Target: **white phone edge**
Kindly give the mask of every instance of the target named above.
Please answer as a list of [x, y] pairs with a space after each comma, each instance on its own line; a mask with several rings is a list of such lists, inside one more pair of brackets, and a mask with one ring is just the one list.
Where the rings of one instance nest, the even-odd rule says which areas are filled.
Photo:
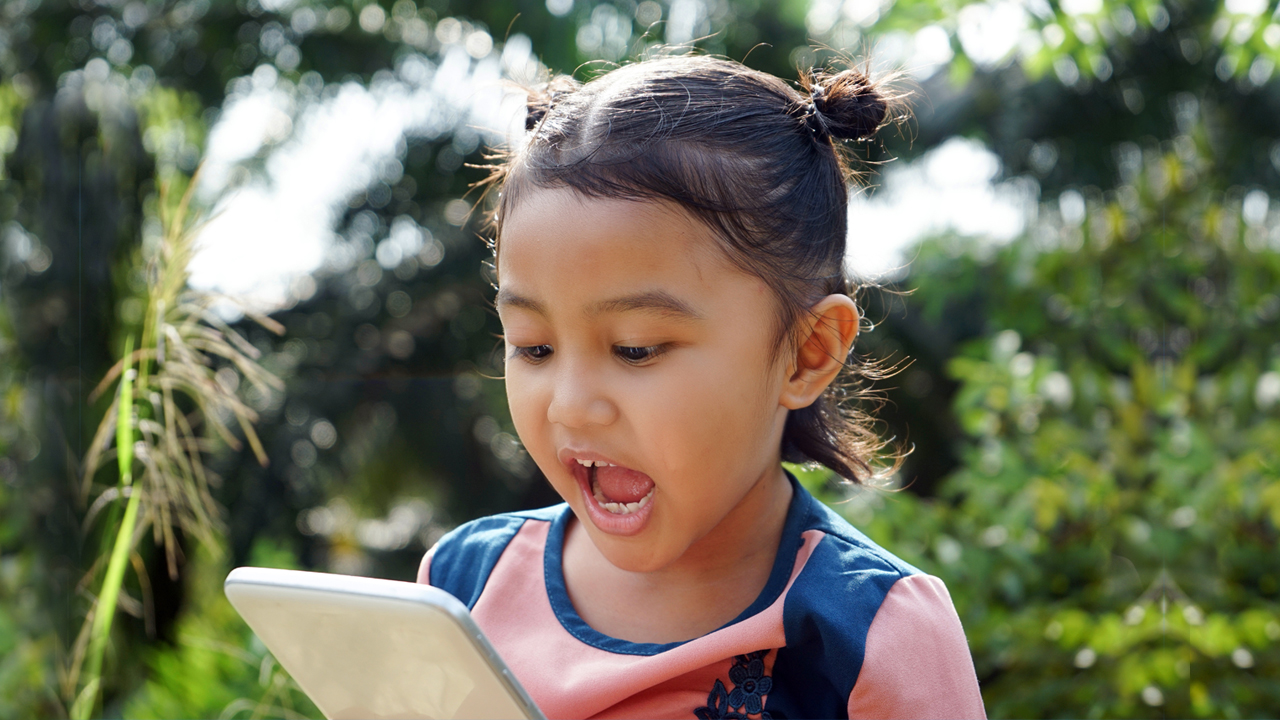
[[431, 605], [445, 612], [459, 627], [475, 648], [483, 656], [494, 673], [529, 720], [546, 720], [545, 716], [501, 658], [472, 618], [466, 606], [448, 592], [432, 586], [406, 582], [319, 572], [252, 567], [234, 568], [224, 581], [224, 593], [234, 585], [247, 585], [279, 587], [377, 597]]

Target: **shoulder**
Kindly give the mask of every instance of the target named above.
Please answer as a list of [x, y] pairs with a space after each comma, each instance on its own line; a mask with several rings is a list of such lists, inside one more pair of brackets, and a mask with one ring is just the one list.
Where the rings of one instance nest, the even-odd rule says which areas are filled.
[[924, 574], [916, 574], [899, 580], [886, 595], [867, 633], [863, 666], [849, 700], [849, 717], [874, 718], [985, 718], [985, 712], [965, 634], [943, 580]]
[[[850, 717], [873, 717], [882, 709], [888, 717], [981, 716], [982, 707], [968, 647], [954, 607], [942, 581], [924, 573], [871, 540], [830, 509], [806, 494], [807, 510], [802, 532], [804, 543], [797, 561], [802, 564], [787, 594], [783, 612], [787, 646], [779, 655], [778, 663], [802, 685], [817, 693], [816, 678], [823, 678], [836, 693], [839, 706], [814, 705], [814, 713], [850, 712]], [[929, 703], [943, 687], [915, 682], [922, 670], [947, 687], [953, 686], [967, 704], [944, 707]]]
[[446, 590], [472, 609], [484, 587], [492, 570], [510, 542], [528, 521], [550, 522], [567, 509], [567, 505], [562, 504], [541, 509], [488, 516], [465, 523], [446, 534], [431, 548], [423, 559], [418, 576], [418, 581]]
[[858, 616], [868, 625], [887, 593], [900, 579], [920, 574], [919, 570], [879, 545], [832, 510], [805, 492], [801, 500], [807, 504], [804, 521], [801, 525], [803, 542], [802, 552], [808, 555], [788, 598], [804, 606], [809, 599], [814, 604], [805, 610], [818, 613], [839, 615], [848, 623]]

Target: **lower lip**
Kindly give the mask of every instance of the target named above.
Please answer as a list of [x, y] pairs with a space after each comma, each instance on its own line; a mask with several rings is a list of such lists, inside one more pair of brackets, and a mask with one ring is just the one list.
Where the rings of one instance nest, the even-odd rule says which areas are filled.
[[580, 487], [588, 516], [596, 527], [607, 534], [619, 536], [631, 536], [640, 533], [646, 526], [651, 516], [655, 498], [651, 497], [645, 505], [633, 513], [621, 515], [610, 512], [599, 504], [591, 490], [588, 468], [576, 463], [573, 474]]

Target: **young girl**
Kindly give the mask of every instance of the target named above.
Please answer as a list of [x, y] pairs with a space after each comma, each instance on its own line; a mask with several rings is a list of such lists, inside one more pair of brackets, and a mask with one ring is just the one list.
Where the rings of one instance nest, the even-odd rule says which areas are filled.
[[805, 76], [803, 95], [776, 77], [708, 57], [677, 57], [627, 65], [580, 86], [562, 77], [530, 102], [527, 141], [496, 169], [500, 192], [496, 221], [497, 308], [504, 329], [508, 402], [519, 437], [565, 505], [473, 520], [447, 535], [424, 558], [418, 578], [460, 598], [543, 711], [551, 718], [605, 717], [686, 718], [985, 717], [963, 630], [944, 585], [882, 549], [808, 494], [781, 466], [781, 460], [820, 462], [854, 483], [868, 475], [876, 437], [841, 411], [833, 385], [855, 340], [860, 319], [844, 268], [849, 170], [839, 140], [870, 137], [886, 119], [886, 100], [858, 70]]

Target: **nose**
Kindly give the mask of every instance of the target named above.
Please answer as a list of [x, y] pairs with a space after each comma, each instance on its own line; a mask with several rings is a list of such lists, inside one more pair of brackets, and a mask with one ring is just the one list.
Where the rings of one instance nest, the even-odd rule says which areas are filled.
[[610, 424], [616, 420], [618, 413], [617, 405], [607, 392], [607, 386], [600, 374], [581, 364], [564, 363], [555, 375], [551, 398], [547, 410], [547, 418], [550, 423], [573, 428], [581, 428], [594, 425], [602, 426]]

